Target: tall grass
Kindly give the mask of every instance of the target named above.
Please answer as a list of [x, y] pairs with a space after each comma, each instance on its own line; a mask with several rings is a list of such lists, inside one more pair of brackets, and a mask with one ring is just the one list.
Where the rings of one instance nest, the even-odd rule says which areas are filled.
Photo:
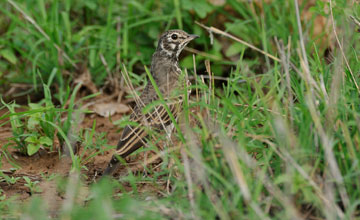
[[[195, 47], [210, 55], [185, 56], [181, 64], [188, 69], [189, 75], [195, 68], [194, 82], [191, 87], [194, 95], [186, 102], [184, 114], [177, 127], [176, 140], [161, 152], [153, 146], [140, 151], [154, 150], [156, 159], [161, 158], [162, 162], [155, 167], [150, 160], [134, 170], [130, 166], [123, 168], [133, 171], [116, 179], [108, 179], [90, 184], [89, 193], [84, 196], [83, 180], [74, 174], [67, 181], [65, 189], [66, 200], [57, 213], [57, 217], [80, 219], [88, 218], [105, 219], [122, 218], [233, 219], [357, 219], [360, 214], [360, 197], [359, 136], [360, 128], [358, 76], [360, 67], [359, 56], [359, 35], [349, 16], [359, 17], [359, 5], [343, 1], [318, 2], [309, 10], [306, 1], [299, 5], [298, 1], [274, 1], [268, 4], [255, 2], [248, 3], [229, 0], [226, 7], [210, 5], [207, 1], [199, 1], [195, 4], [188, 1], [135, 1], [124, 3], [116, 1], [105, 2], [51, 1], [21, 1], [17, 2], [9, 0], [0, 8], [5, 18], [11, 20], [2, 39], [3, 45], [17, 55], [19, 66], [3, 64], [8, 81], [38, 84], [37, 71], [45, 79], [56, 71], [53, 82], [58, 102], [64, 103], [65, 86], [80, 74], [77, 65], [87, 65], [95, 83], [100, 86], [109, 74], [106, 68], [114, 74], [119, 74], [123, 63], [135, 85], [141, 84], [141, 80], [133, 72], [146, 74], [142, 64], [148, 65], [159, 33], [167, 28], [183, 28], [189, 32], [202, 35]], [[25, 205], [25, 211], [11, 207], [8, 200], [0, 202], [1, 212], [7, 217], [48, 218], [42, 199], [35, 199]], [[312, 34], [317, 14], [325, 17], [329, 25], [319, 37]], [[332, 62], [328, 63], [323, 55], [326, 48], [318, 40], [332, 35]], [[228, 80], [224, 82], [215, 80], [216, 75], [228, 76]], [[304, 10], [313, 12], [312, 17], [305, 19]], [[225, 24], [217, 22], [218, 17], [225, 17]], [[201, 21], [207, 28], [196, 25], [194, 21]], [[34, 22], [48, 35], [49, 39], [35, 26]], [[100, 55], [107, 62], [107, 67], [101, 62]], [[211, 59], [214, 55], [221, 60]], [[35, 21], [27, 19], [25, 14]]]

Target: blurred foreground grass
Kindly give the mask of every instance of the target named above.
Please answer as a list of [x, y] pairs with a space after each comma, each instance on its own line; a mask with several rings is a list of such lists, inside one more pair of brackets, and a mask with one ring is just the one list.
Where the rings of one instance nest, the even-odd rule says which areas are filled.
[[[168, 1], [82, 1], [9, 0], [0, 2], [0, 83], [4, 99], [9, 101], [27, 94], [32, 101], [46, 100], [47, 86], [51, 91], [52, 109], [59, 105], [72, 111], [75, 105], [67, 106], [76, 79], [87, 69], [97, 88], [106, 87], [109, 77], [120, 77], [125, 66], [136, 86], [143, 85], [146, 75], [143, 65], [149, 65], [159, 33], [171, 28], [179, 28], [201, 36], [191, 47], [206, 54], [196, 55], [194, 63], [191, 53], [184, 53], [181, 64], [192, 75], [195, 66], [198, 74], [207, 75], [204, 59], [209, 59], [212, 74], [229, 78], [226, 83], [203, 80], [197, 75], [193, 93], [197, 90], [201, 97], [191, 99], [186, 107], [198, 110], [184, 112], [198, 121], [199, 126], [185, 124], [181, 135], [186, 139], [165, 150], [159, 172], [151, 167], [146, 167], [147, 177], [140, 172], [131, 173], [119, 180], [108, 180], [86, 187], [79, 176], [73, 174], [60, 185], [65, 195], [64, 202], [54, 215], [61, 218], [86, 219], [142, 218], [210, 219], [355, 219], [360, 217], [360, 148], [359, 51], [360, 47], [358, 29], [349, 16], [360, 17], [360, 6], [354, 1], [299, 1], [299, 11], [295, 1], [244, 1]], [[48, 219], [48, 200], [35, 196], [26, 204], [7, 198], [1, 198], [0, 209], [3, 218]], [[275, 60], [229, 38], [207, 33], [195, 21], [221, 29], [276, 57]], [[150, 182], [153, 188], [139, 192], [137, 186]], [[81, 158], [73, 159], [74, 167], [80, 168]], [[131, 185], [130, 190], [124, 188], [125, 184]], [[168, 188], [160, 187], [168, 182]], [[90, 191], [83, 196], [85, 188]], [[94, 126], [89, 132], [96, 132]]]

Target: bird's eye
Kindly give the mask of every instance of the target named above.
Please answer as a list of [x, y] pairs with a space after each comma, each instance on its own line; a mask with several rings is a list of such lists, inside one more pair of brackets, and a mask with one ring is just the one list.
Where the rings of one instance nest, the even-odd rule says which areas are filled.
[[175, 40], [178, 38], [177, 34], [172, 34], [171, 37], [174, 41]]

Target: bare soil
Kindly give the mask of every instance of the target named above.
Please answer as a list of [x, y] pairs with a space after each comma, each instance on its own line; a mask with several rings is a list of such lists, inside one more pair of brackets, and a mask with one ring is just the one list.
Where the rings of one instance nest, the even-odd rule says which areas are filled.
[[[9, 155], [20, 168], [13, 172], [11, 170], [14, 166], [4, 157], [2, 157], [0, 169], [6, 174], [11, 177], [20, 177], [15, 184], [10, 184], [4, 181], [0, 182], [0, 186], [7, 198], [15, 197], [17, 201], [27, 201], [34, 194], [42, 196], [48, 203], [50, 212], [56, 212], [61, 206], [66, 196], [58, 191], [55, 181], [50, 181], [45, 178], [54, 174], [62, 176], [69, 176], [69, 172], [71, 168], [71, 159], [63, 156], [58, 152], [59, 147], [57, 143], [54, 147], [57, 151], [50, 152], [47, 150], [41, 150], [33, 156], [29, 156], [18, 153], [16, 149], [9, 147], [7, 149]], [[96, 127], [95, 129], [97, 133], [106, 132], [106, 138], [109, 145], [115, 146], [120, 136], [119, 129], [107, 118], [102, 117], [95, 114], [86, 114], [84, 119], [81, 124], [81, 128], [92, 128], [94, 120], [96, 120]], [[111, 158], [115, 149], [111, 149], [103, 154], [99, 154], [85, 164], [87, 170], [81, 170], [84, 184], [88, 185], [96, 181]], [[127, 159], [128, 164], [127, 167], [122, 166], [114, 176], [125, 175], [130, 169], [134, 172], [143, 172], [144, 154], [140, 153]], [[147, 192], [159, 195], [168, 190], [169, 184], [165, 183], [161, 184], [157, 183], [156, 187], [145, 183], [139, 183], [138, 192]], [[8, 140], [12, 135], [10, 122], [0, 127], [0, 150], [4, 147]], [[32, 181], [38, 181], [39, 191], [34, 193], [30, 192], [29, 188], [25, 186], [26, 182], [23, 178], [25, 176], [29, 177]], [[150, 154], [151, 164], [160, 164], [161, 158], [155, 156], [155, 160]], [[111, 117], [111, 121], [119, 120], [123, 114], [116, 114]], [[1, 109], [0, 115], [6, 114], [7, 110]], [[125, 189], [131, 190], [130, 185], [124, 185]], [[79, 155], [83, 151], [80, 146]], [[6, 121], [4, 119], [0, 124]]]

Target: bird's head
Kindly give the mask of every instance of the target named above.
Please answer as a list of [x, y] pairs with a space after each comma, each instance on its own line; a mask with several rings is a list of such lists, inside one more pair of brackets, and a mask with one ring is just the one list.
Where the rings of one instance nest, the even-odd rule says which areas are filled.
[[198, 37], [198, 36], [193, 34], [189, 34], [184, 31], [180, 30], [169, 30], [162, 34], [159, 40], [157, 48], [157, 52], [159, 52], [164, 56], [177, 59], [179, 55], [181, 52], [190, 41]]

